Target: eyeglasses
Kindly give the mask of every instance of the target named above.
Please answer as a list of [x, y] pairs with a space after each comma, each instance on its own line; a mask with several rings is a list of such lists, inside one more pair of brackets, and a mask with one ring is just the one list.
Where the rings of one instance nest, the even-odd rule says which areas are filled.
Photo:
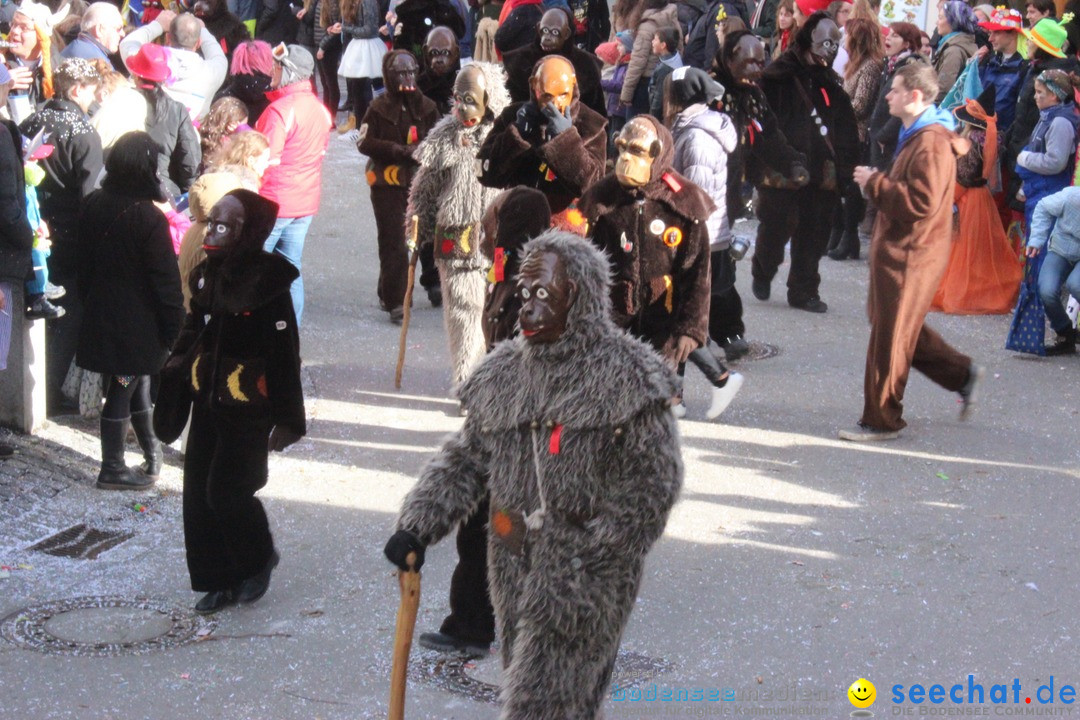
[[429, 56], [434, 57], [439, 57], [448, 58], [452, 55], [452, 51], [447, 49], [432, 49], [428, 51]]

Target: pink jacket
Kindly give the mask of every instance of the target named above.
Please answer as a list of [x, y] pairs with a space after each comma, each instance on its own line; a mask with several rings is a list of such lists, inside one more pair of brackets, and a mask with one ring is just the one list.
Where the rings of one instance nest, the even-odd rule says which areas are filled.
[[260, 194], [279, 204], [278, 218], [293, 218], [314, 215], [319, 209], [321, 186], [321, 168], [332, 125], [328, 111], [313, 93], [309, 81], [301, 81], [266, 94], [271, 103], [258, 120], [256, 129], [269, 139], [271, 165], [264, 174]]

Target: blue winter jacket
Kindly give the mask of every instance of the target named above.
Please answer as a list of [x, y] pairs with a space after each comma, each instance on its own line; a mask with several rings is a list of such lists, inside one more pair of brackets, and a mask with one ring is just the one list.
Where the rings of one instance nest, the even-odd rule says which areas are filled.
[[1010, 127], [1015, 117], [1016, 105], [1027, 68], [1027, 62], [1019, 53], [1015, 53], [1008, 59], [1004, 59], [1000, 53], [993, 53], [990, 58], [979, 70], [980, 79], [984, 88], [990, 85], [995, 85], [995, 109], [999, 134], [1004, 134]]

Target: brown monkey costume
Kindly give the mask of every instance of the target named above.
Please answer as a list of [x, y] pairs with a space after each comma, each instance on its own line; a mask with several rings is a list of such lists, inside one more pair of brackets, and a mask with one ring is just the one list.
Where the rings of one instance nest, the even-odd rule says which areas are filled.
[[403, 50], [393, 50], [383, 57], [384, 94], [372, 101], [359, 129], [358, 150], [369, 157], [366, 171], [377, 228], [380, 269], [378, 284], [378, 295], [381, 307], [390, 313], [392, 322], [401, 323], [408, 274], [408, 252], [406, 246], [406, 211], [409, 185], [417, 166], [414, 154], [420, 143], [439, 119], [438, 109], [434, 103], [418, 91], [416, 84], [418, 67], [412, 54]]

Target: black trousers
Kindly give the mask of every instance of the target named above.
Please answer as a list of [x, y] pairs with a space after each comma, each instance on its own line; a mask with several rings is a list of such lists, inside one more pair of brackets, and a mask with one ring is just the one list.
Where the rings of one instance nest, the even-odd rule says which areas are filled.
[[487, 548], [488, 536], [486, 528], [489, 515], [489, 503], [486, 498], [458, 531], [456, 542], [459, 559], [451, 580], [450, 599], [450, 614], [444, 619], [439, 632], [463, 641], [489, 645], [495, 638], [495, 624], [494, 611], [490, 599], [487, 569]]
[[228, 417], [212, 412], [197, 401], [193, 406], [190, 430], [184, 464], [183, 515], [187, 561], [192, 589], [202, 592], [230, 589], [261, 571], [270, 559], [274, 546], [265, 510], [254, 494], [267, 483], [269, 423], [263, 419]]
[[65, 316], [46, 322], [46, 395], [49, 406], [53, 408], [59, 407], [63, 398], [61, 388], [76, 354], [83, 311], [77, 284], [77, 261], [74, 255], [73, 239], [64, 234], [64, 242], [58, 243], [54, 233], [54, 248], [49, 261], [51, 281], [66, 288], [66, 294], [60, 303], [65, 310]]
[[323, 87], [323, 101], [330, 113], [332, 118], [336, 116], [340, 102], [340, 94], [337, 71], [341, 57], [342, 49], [339, 35], [337, 40], [328, 43], [322, 60], [317, 61], [320, 79]]
[[713, 251], [710, 258], [711, 264], [711, 285], [709, 331], [710, 336], [716, 343], [722, 343], [725, 339], [744, 336], [746, 331], [743, 319], [743, 303], [735, 286], [736, 278], [736, 261], [732, 258], [728, 249]]
[[795, 190], [760, 188], [758, 215], [760, 221], [752, 263], [752, 274], [755, 281], [771, 282], [784, 258], [784, 247], [790, 238], [791, 244], [791, 262], [787, 283], [789, 303], [800, 304], [817, 297], [820, 283], [819, 262], [826, 249], [831, 228], [831, 219], [837, 198], [837, 192], [822, 190], [814, 185]]
[[[372, 79], [368, 78], [346, 78], [346, 84], [352, 107], [352, 112], [356, 118], [357, 128], [362, 121], [373, 98], [373, 92], [374, 85]], [[381, 80], [377, 83], [381, 86]]]
[[151, 409], [150, 392], [150, 376], [145, 375], [137, 377], [125, 387], [114, 375], [107, 378], [104, 405], [101, 412], [103, 418], [114, 420], [127, 420], [132, 412], [144, 412]]

